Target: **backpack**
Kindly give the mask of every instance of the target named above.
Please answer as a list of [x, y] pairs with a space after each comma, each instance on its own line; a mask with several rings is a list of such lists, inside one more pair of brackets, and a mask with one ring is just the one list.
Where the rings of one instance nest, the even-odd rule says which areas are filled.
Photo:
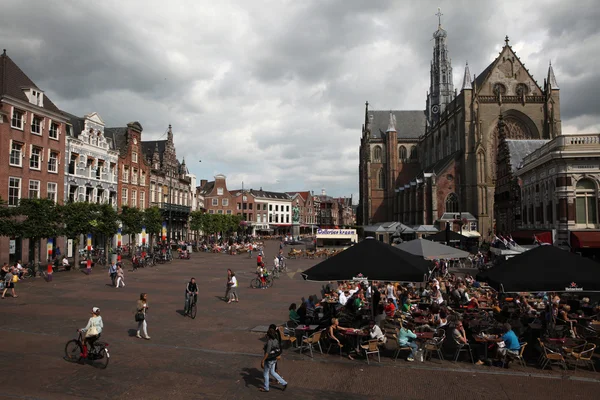
[[[277, 340], [275, 340], [276, 345], [272, 347], [270, 352], [267, 358], [267, 361], [271, 361], [276, 359], [281, 356], [282, 352], [281, 348]], [[265, 353], [267, 350], [268, 343], [266, 343], [263, 349]]]

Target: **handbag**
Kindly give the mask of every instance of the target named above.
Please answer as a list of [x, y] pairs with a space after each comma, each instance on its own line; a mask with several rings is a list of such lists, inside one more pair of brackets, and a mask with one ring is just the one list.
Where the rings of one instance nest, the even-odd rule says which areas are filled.
[[96, 326], [91, 326], [86, 332], [85, 338], [89, 337], [96, 336], [99, 334], [98, 330]]
[[135, 320], [136, 322], [140, 322], [145, 320], [145, 314], [141, 311], [137, 311], [135, 315]]
[[13, 275], [12, 280], [13, 283], [17, 283], [19, 280], [19, 279], [18, 275]]

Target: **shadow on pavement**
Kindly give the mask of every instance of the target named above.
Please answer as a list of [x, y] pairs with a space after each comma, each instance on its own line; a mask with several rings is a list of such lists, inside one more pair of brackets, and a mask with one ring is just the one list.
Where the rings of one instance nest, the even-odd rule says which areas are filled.
[[256, 368], [243, 368], [241, 375], [245, 383], [245, 387], [253, 386], [257, 388], [263, 387], [263, 371]]
[[137, 333], [137, 330], [135, 329], [129, 329], [128, 332], [128, 336], [131, 337], [135, 337]]

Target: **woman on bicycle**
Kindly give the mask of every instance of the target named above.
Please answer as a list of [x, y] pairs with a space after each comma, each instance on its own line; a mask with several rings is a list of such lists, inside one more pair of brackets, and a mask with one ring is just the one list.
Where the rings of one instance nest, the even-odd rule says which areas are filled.
[[[86, 327], [79, 330], [81, 332], [85, 335], [84, 343], [87, 347], [88, 351], [93, 349], [93, 344], [100, 336], [102, 332], [103, 326], [103, 321], [100, 315], [100, 309], [97, 307], [93, 307], [91, 313], [93, 314], [90, 318]], [[88, 356], [84, 353], [84, 357]]]
[[192, 298], [194, 303], [197, 301], [198, 288], [194, 277], [192, 277], [190, 281], [191, 282], [188, 282], [186, 286], [186, 290], [185, 294], [186, 300], [185, 304], [184, 313], [186, 313], [191, 310]]

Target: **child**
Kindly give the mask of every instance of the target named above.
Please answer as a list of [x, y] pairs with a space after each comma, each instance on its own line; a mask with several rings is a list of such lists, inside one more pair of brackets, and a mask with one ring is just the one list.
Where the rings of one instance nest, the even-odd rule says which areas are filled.
[[116, 288], [118, 288], [121, 283], [123, 287], [125, 287], [124, 278], [124, 272], [120, 263], [117, 266], [117, 279]]

